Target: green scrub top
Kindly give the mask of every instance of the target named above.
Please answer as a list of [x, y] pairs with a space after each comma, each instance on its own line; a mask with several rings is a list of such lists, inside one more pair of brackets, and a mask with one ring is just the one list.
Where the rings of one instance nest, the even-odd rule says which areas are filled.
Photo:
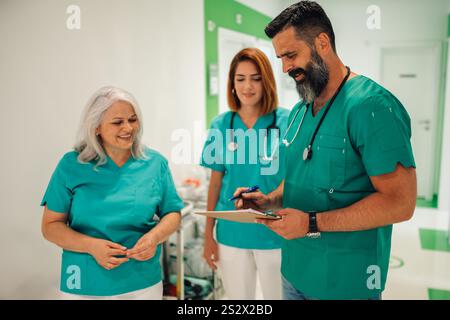
[[[50, 210], [63, 214], [68, 214], [68, 224], [73, 230], [91, 237], [112, 241], [131, 249], [141, 237], [150, 231], [165, 214], [180, 211], [184, 204], [177, 194], [166, 159], [156, 151], [145, 149], [146, 159], [136, 159], [132, 157], [120, 168], [107, 156], [107, 163], [94, 169], [96, 161], [85, 164], [77, 162], [78, 153], [73, 151], [64, 155], [53, 174], [41, 204]], [[106, 270], [97, 263], [93, 256], [86, 253], [79, 253], [63, 250], [60, 288], [63, 292], [81, 295], [106, 296], [122, 294], [149, 287], [161, 281], [160, 251], [162, 246], [158, 246], [155, 256], [143, 262], [132, 259], [112, 270]]]
[[[299, 209], [306, 212], [311, 211], [323, 212], [349, 206], [375, 192], [369, 177], [393, 172], [399, 162], [405, 167], [416, 167], [410, 142], [411, 134], [410, 116], [400, 102], [388, 91], [373, 81], [363, 76], [356, 76], [346, 83], [330, 109], [318, 132], [312, 148], [313, 152], [312, 159], [308, 161], [302, 160], [303, 151], [309, 144], [315, 129], [327, 106], [324, 106], [314, 118], [310, 107], [306, 113], [303, 124], [297, 137], [286, 151], [286, 175], [284, 187], [283, 207]], [[301, 238], [283, 241], [282, 252], [282, 274], [293, 286], [308, 296], [319, 299], [366, 299], [379, 297], [385, 286], [390, 256], [392, 225], [369, 230], [353, 232], [324, 232], [319, 239]], [[287, 140], [291, 141], [299, 124], [305, 109], [305, 103], [298, 103], [291, 112], [289, 122], [293, 119], [296, 112], [300, 111], [287, 136]]]
[[[231, 141], [230, 125], [232, 112], [227, 112], [220, 115], [212, 121], [210, 132], [202, 153], [201, 165], [216, 171], [223, 172], [222, 186], [215, 210], [235, 210], [234, 202], [229, 200], [238, 187], [258, 185], [263, 193], [267, 193], [278, 187], [284, 177], [285, 171], [285, 163], [284, 158], [285, 148], [281, 141], [285, 133], [289, 111], [283, 108], [276, 108], [276, 125], [280, 130], [279, 134], [275, 129], [269, 130], [265, 156], [270, 157], [273, 150], [277, 150], [272, 161], [264, 161], [264, 142], [266, 130], [272, 123], [274, 118], [274, 112], [259, 117], [252, 130], [249, 131], [237, 113], [234, 122], [235, 140], [238, 144], [238, 149], [234, 152], [229, 150], [228, 145]], [[217, 241], [222, 244], [238, 248], [249, 249], [279, 249], [281, 245], [281, 237], [263, 225], [248, 223], [241, 223], [218, 219], [216, 229]], [[243, 133], [247, 134], [249, 138], [242, 142]]]

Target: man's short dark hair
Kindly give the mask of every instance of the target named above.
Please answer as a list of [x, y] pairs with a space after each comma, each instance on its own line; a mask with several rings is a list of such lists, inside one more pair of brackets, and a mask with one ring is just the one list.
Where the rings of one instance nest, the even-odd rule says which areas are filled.
[[292, 26], [295, 30], [297, 35], [300, 39], [306, 41], [311, 46], [313, 46], [315, 38], [322, 32], [327, 34], [330, 39], [331, 45], [335, 53], [336, 52], [335, 41], [335, 37], [331, 22], [322, 7], [317, 3], [313, 1], [301, 1], [287, 8], [268, 24], [265, 30], [267, 36], [272, 39], [280, 32]]

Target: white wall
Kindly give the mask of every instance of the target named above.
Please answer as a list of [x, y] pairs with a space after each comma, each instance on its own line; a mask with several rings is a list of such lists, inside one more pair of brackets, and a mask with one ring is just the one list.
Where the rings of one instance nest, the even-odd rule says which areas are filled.
[[[170, 139], [172, 130], [182, 127], [190, 128], [196, 120], [204, 128], [205, 108], [203, 0], [180, 1], [176, 0], [73, 0], [1, 0], [0, 5], [0, 73], [1, 119], [0, 133], [3, 138], [0, 187], [1, 195], [0, 240], [5, 249], [0, 270], [0, 298], [51, 298], [59, 280], [59, 249], [44, 240], [40, 233], [41, 210], [39, 203], [54, 167], [61, 156], [72, 147], [82, 109], [90, 95], [101, 86], [110, 84], [122, 87], [133, 93], [140, 103], [144, 116], [144, 142], [169, 157], [171, 146]], [[66, 27], [66, 7], [74, 2], [81, 7], [81, 31], [69, 31]], [[171, 165], [176, 177], [184, 177], [187, 167]]]

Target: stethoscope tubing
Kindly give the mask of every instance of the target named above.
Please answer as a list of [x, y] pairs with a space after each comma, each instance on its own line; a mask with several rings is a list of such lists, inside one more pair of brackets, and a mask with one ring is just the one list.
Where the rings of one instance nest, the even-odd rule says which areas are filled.
[[[272, 148], [270, 158], [267, 154], [267, 142], [270, 129], [271, 130], [278, 130], [278, 132], [280, 132], [280, 128], [276, 125], [277, 117], [276, 111], [274, 111], [273, 114], [273, 118], [272, 122], [266, 129], [266, 134], [264, 140], [264, 152], [263, 159], [266, 161], [271, 161], [275, 158], [273, 158], [275, 152], [274, 150], [279, 147], [279, 141], [277, 141], [275, 148]], [[228, 150], [234, 152], [238, 149], [238, 145], [237, 144], [234, 140], [234, 121], [237, 113], [233, 111], [233, 113], [230, 120], [230, 138], [231, 142], [228, 145]]]

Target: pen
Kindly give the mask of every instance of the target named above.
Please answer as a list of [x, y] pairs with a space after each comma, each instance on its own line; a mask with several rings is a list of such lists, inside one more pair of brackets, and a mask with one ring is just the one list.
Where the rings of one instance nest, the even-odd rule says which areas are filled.
[[281, 217], [273, 213], [274, 212], [270, 210], [268, 211], [264, 211], [263, 213], [268, 216], [279, 218]]
[[237, 198], [241, 198], [241, 195], [245, 193], [249, 193], [254, 192], [258, 190], [259, 190], [259, 186], [255, 185], [257, 186], [254, 186], [250, 188], [249, 188], [245, 191], [241, 192], [238, 196], [235, 196], [229, 199], [229, 201], [233, 201], [239, 199]]

